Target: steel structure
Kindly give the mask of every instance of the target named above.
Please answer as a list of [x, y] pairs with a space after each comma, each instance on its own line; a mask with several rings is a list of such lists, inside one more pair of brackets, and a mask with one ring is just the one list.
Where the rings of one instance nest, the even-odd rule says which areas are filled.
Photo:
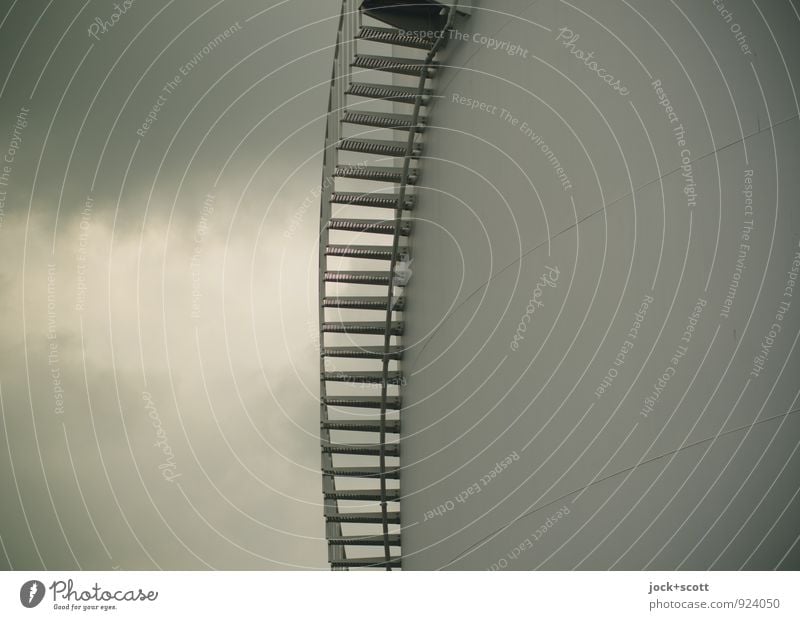
[[[325, 517], [330, 566], [334, 571], [355, 568], [401, 568], [400, 498], [399, 479], [401, 389], [405, 382], [402, 369], [405, 297], [399, 291], [409, 282], [411, 261], [408, 240], [412, 233], [412, 211], [418, 204], [412, 188], [419, 180], [425, 118], [422, 110], [432, 102], [437, 51], [445, 44], [458, 9], [457, 3], [386, 0], [343, 0], [335, 49], [326, 128], [320, 218], [319, 257], [319, 314], [321, 459]], [[396, 46], [408, 50], [404, 58], [393, 55]], [[379, 556], [362, 552], [369, 547], [381, 548]], [[372, 439], [354, 443], [352, 437]], [[409, 106], [402, 114], [394, 108]], [[341, 393], [328, 393], [331, 385]]]

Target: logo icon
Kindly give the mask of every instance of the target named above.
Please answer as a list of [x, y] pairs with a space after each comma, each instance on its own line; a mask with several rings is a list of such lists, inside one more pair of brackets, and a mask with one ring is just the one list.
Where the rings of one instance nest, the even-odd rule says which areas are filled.
[[23, 584], [20, 590], [20, 600], [22, 605], [27, 608], [32, 608], [40, 604], [44, 597], [45, 593], [45, 587], [43, 583], [37, 580], [30, 580]]

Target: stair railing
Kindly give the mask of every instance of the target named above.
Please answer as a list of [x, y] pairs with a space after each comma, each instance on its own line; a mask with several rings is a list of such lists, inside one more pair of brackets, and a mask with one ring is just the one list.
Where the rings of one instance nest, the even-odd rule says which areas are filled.
[[[328, 421], [327, 388], [324, 377], [325, 369], [325, 359], [322, 354], [325, 348], [325, 312], [323, 301], [326, 293], [325, 284], [325, 273], [327, 269], [326, 248], [329, 240], [328, 223], [331, 217], [330, 187], [333, 183], [333, 177], [336, 165], [336, 145], [341, 139], [341, 123], [345, 101], [345, 90], [350, 74], [350, 59], [354, 55], [358, 8], [356, 0], [343, 0], [339, 19], [329, 94], [323, 161], [319, 234], [319, 330], [320, 368], [320, 398], [321, 444], [330, 446], [330, 432], [323, 424]], [[338, 500], [329, 496], [335, 491], [334, 476], [326, 473], [333, 470], [333, 457], [331, 453], [322, 450], [321, 463], [323, 473], [324, 515], [339, 513]], [[328, 558], [330, 563], [347, 558], [344, 545], [328, 545]], [[341, 522], [326, 521], [326, 540], [342, 536]]]

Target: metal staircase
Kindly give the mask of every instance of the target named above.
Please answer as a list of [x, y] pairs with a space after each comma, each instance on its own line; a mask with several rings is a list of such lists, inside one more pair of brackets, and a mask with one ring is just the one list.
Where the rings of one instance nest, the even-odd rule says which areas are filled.
[[[412, 189], [420, 178], [425, 124], [424, 108], [432, 103], [437, 51], [445, 44], [457, 10], [453, 3], [364, 0], [359, 8], [357, 0], [343, 0], [331, 85], [324, 157], [323, 188], [329, 188], [321, 197], [319, 269], [319, 319], [322, 479], [329, 561], [333, 571], [355, 568], [401, 569], [400, 500], [400, 431], [401, 391], [406, 382], [402, 370], [405, 298], [400, 291], [409, 282], [411, 214], [418, 204]], [[437, 26], [438, 36], [430, 38], [407, 32], [414, 25]], [[394, 57], [394, 47], [407, 48], [409, 57]], [[393, 28], [377, 25], [377, 20], [391, 24]]]

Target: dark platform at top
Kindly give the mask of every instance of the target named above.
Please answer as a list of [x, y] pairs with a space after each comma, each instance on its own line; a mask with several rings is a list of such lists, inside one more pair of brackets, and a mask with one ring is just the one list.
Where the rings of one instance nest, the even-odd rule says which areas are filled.
[[444, 5], [440, 2], [432, 0], [363, 0], [361, 8], [364, 14], [404, 31], [421, 31], [426, 32], [439, 31], [446, 25], [447, 17]]

